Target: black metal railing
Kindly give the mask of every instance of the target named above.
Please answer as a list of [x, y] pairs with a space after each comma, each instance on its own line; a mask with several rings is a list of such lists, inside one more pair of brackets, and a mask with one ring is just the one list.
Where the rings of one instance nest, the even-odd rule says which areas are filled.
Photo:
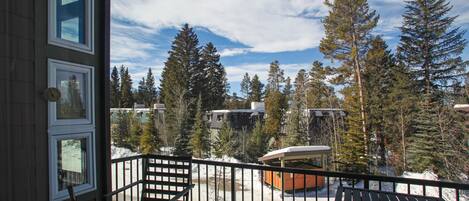
[[142, 155], [136, 155], [138, 156], [125, 157], [111, 160], [111, 174], [112, 180], [111, 185], [112, 187], [112, 191], [104, 196], [106, 200], [121, 201], [119, 200], [128, 201], [139, 201], [142, 194], [141, 189], [142, 191], [144, 183], [143, 176], [143, 169], [145, 161], [145, 157]]
[[[469, 184], [441, 181], [424, 180], [399, 177], [382, 176], [303, 169], [277, 167], [254, 164], [236, 163], [193, 159], [192, 164], [192, 181], [195, 185], [190, 194], [190, 200], [199, 201], [208, 200], [247, 200], [251, 201], [264, 200], [282, 200], [303, 201], [334, 200], [337, 187], [341, 186], [416, 195], [439, 197], [449, 201], [460, 201], [469, 200]], [[113, 176], [113, 191], [106, 196], [114, 200], [139, 200], [143, 183], [141, 168], [144, 156], [136, 156], [112, 160]]]

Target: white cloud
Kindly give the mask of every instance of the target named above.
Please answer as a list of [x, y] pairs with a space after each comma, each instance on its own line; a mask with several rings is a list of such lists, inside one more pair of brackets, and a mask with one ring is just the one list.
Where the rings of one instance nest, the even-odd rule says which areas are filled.
[[150, 57], [149, 50], [153, 49], [152, 45], [129, 37], [116, 35], [112, 35], [111, 40], [111, 60], [116, 61], [127, 61], [133, 59], [141, 58], [144, 59]]
[[221, 50], [220, 53], [219, 53], [221, 57], [225, 57], [241, 55], [246, 54], [249, 52], [250, 52], [250, 48], [228, 48]]
[[258, 0], [254, 1], [250, 0], [200, 0], [196, 1], [184, 0], [113, 0], [112, 7], [112, 17], [119, 19], [124, 19], [143, 26], [156, 30], [169, 27], [178, 27], [185, 22], [193, 26], [199, 26], [204, 27], [216, 34], [251, 47], [251, 51], [258, 52], [271, 52], [294, 51], [317, 47], [323, 35], [323, 26], [318, 18], [327, 11], [321, 0]]

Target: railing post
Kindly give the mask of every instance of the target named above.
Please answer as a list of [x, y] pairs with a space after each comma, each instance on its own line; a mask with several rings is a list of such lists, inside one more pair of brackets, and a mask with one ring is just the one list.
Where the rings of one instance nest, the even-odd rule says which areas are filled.
[[364, 189], [369, 189], [369, 180], [368, 179], [364, 179]]
[[235, 179], [236, 179], [235, 174], [235, 169], [232, 165], [231, 167], [231, 200], [234, 201], [236, 200], [236, 194]]

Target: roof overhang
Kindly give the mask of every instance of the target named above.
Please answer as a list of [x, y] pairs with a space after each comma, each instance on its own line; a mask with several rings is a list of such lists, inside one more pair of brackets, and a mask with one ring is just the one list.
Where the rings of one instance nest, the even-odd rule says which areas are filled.
[[289, 147], [282, 149], [270, 152], [259, 158], [258, 157], [258, 161], [264, 162], [274, 160], [287, 160], [306, 159], [311, 158], [317, 156], [328, 154], [331, 152], [331, 148], [328, 146], [292, 146], [294, 147]]

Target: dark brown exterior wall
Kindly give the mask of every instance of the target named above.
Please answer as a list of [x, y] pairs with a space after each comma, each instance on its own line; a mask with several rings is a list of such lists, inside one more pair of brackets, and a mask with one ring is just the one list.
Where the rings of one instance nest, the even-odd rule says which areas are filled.
[[103, 192], [108, 181], [106, 168], [109, 162], [109, 127], [107, 98], [106, 91], [109, 69], [109, 0], [95, 0], [95, 55], [91, 55], [53, 46], [47, 44], [47, 0], [0, 0], [0, 164], [0, 201], [44, 201], [49, 200], [48, 149], [47, 116], [47, 103], [42, 97], [41, 93], [47, 86], [47, 58], [53, 58], [88, 65], [95, 66], [95, 74], [96, 144], [97, 191], [89, 193], [81, 197], [80, 200], [101, 200]]

